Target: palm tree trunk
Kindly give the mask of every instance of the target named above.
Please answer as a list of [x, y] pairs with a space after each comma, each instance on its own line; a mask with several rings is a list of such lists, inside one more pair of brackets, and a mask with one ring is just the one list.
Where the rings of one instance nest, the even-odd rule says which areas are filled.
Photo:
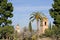
[[39, 31], [39, 21], [37, 19], [37, 31]]
[[39, 32], [39, 24], [37, 19], [37, 32]]
[[42, 27], [43, 25], [42, 24], [42, 20], [40, 20], [40, 36], [42, 33], [42, 29], [43, 31]]
[[37, 20], [37, 38], [38, 36], [37, 40], [39, 39], [39, 20]]

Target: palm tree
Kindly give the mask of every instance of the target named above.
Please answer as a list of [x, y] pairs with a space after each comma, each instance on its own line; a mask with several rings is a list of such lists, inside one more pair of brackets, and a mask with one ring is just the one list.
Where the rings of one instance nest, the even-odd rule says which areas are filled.
[[38, 27], [39, 23], [39, 19], [40, 21], [42, 17], [40, 14], [42, 13], [38, 12], [35, 12], [31, 15], [30, 20], [33, 22], [35, 19], [37, 22], [37, 32], [39, 29], [39, 25]]

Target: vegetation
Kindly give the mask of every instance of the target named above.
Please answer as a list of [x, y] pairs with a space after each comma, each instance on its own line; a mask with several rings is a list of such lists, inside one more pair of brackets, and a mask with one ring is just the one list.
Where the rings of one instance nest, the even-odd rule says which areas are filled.
[[13, 8], [12, 3], [8, 2], [8, 0], [0, 0], [0, 39], [4, 38], [5, 39], [11, 38], [12, 36], [11, 37], [12, 33], [13, 35], [14, 29], [12, 25], [11, 26], [12, 22], [11, 20], [8, 20], [13, 17], [12, 11], [13, 13]]
[[11, 20], [8, 19], [13, 17], [12, 11], [13, 13], [13, 8], [12, 3], [8, 3], [7, 0], [2, 0], [4, 1], [0, 0], [0, 27], [5, 27], [3, 26], [10, 25], [12, 23]]
[[60, 0], [54, 0], [54, 3], [52, 5], [53, 8], [50, 9], [50, 12], [51, 16], [54, 20], [53, 24], [54, 23], [57, 27], [60, 27]]
[[54, 26], [52, 26], [52, 29], [49, 28], [45, 30], [45, 32], [44, 36], [49, 37], [56, 40], [60, 40], [59, 37], [60, 39], [60, 33], [59, 35], [60, 31], [59, 33], [60, 28], [59, 30], [58, 27]]
[[53, 8], [50, 9], [50, 12], [51, 16], [54, 20], [54, 22], [53, 22], [55, 25], [54, 29], [55, 27], [55, 32], [54, 30], [55, 34], [56, 40], [58, 40], [60, 36], [60, 0], [54, 0], [54, 2], [52, 6]]
[[39, 30], [39, 20], [43, 17], [39, 14], [42, 14], [39, 12], [35, 12], [31, 15], [30, 20], [33, 22], [36, 18], [37, 24], [37, 30]]

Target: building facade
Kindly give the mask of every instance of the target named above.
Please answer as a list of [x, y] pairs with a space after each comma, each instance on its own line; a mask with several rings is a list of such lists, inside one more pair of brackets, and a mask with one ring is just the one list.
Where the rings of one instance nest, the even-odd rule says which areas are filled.
[[15, 28], [15, 31], [18, 33], [20, 33], [20, 26], [17, 24]]
[[40, 22], [39, 33], [42, 34], [44, 33], [47, 28], [48, 30], [48, 18], [45, 17], [44, 16]]

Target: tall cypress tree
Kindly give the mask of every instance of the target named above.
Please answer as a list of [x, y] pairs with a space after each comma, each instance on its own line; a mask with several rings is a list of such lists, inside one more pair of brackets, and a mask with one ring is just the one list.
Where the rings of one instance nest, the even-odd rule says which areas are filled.
[[13, 13], [13, 8], [12, 3], [8, 2], [8, 0], [0, 0], [0, 27], [3, 27], [7, 25], [9, 25], [13, 22], [10, 20], [8, 19], [13, 17], [12, 11]]
[[11, 26], [12, 22], [11, 20], [8, 20], [13, 17], [12, 11], [13, 13], [13, 7], [11, 2], [8, 2], [8, 0], [0, 0], [0, 38], [6, 38], [11, 36], [12, 33], [13, 35], [14, 29], [12, 25]]
[[[60, 0], [52, 0], [55, 2], [52, 4], [52, 8], [50, 9], [50, 13], [51, 17], [55, 20], [54, 21], [53, 23], [56, 25], [51, 29], [55, 31], [53, 31], [54, 33], [53, 34], [56, 39], [57, 40], [59, 40], [60, 36]], [[51, 34], [51, 36], [52, 36], [52, 35]]]
[[50, 9], [50, 13], [51, 17], [55, 20], [54, 21], [53, 23], [58, 27], [60, 27], [60, 0], [52, 0], [55, 2], [52, 4], [52, 8]]

